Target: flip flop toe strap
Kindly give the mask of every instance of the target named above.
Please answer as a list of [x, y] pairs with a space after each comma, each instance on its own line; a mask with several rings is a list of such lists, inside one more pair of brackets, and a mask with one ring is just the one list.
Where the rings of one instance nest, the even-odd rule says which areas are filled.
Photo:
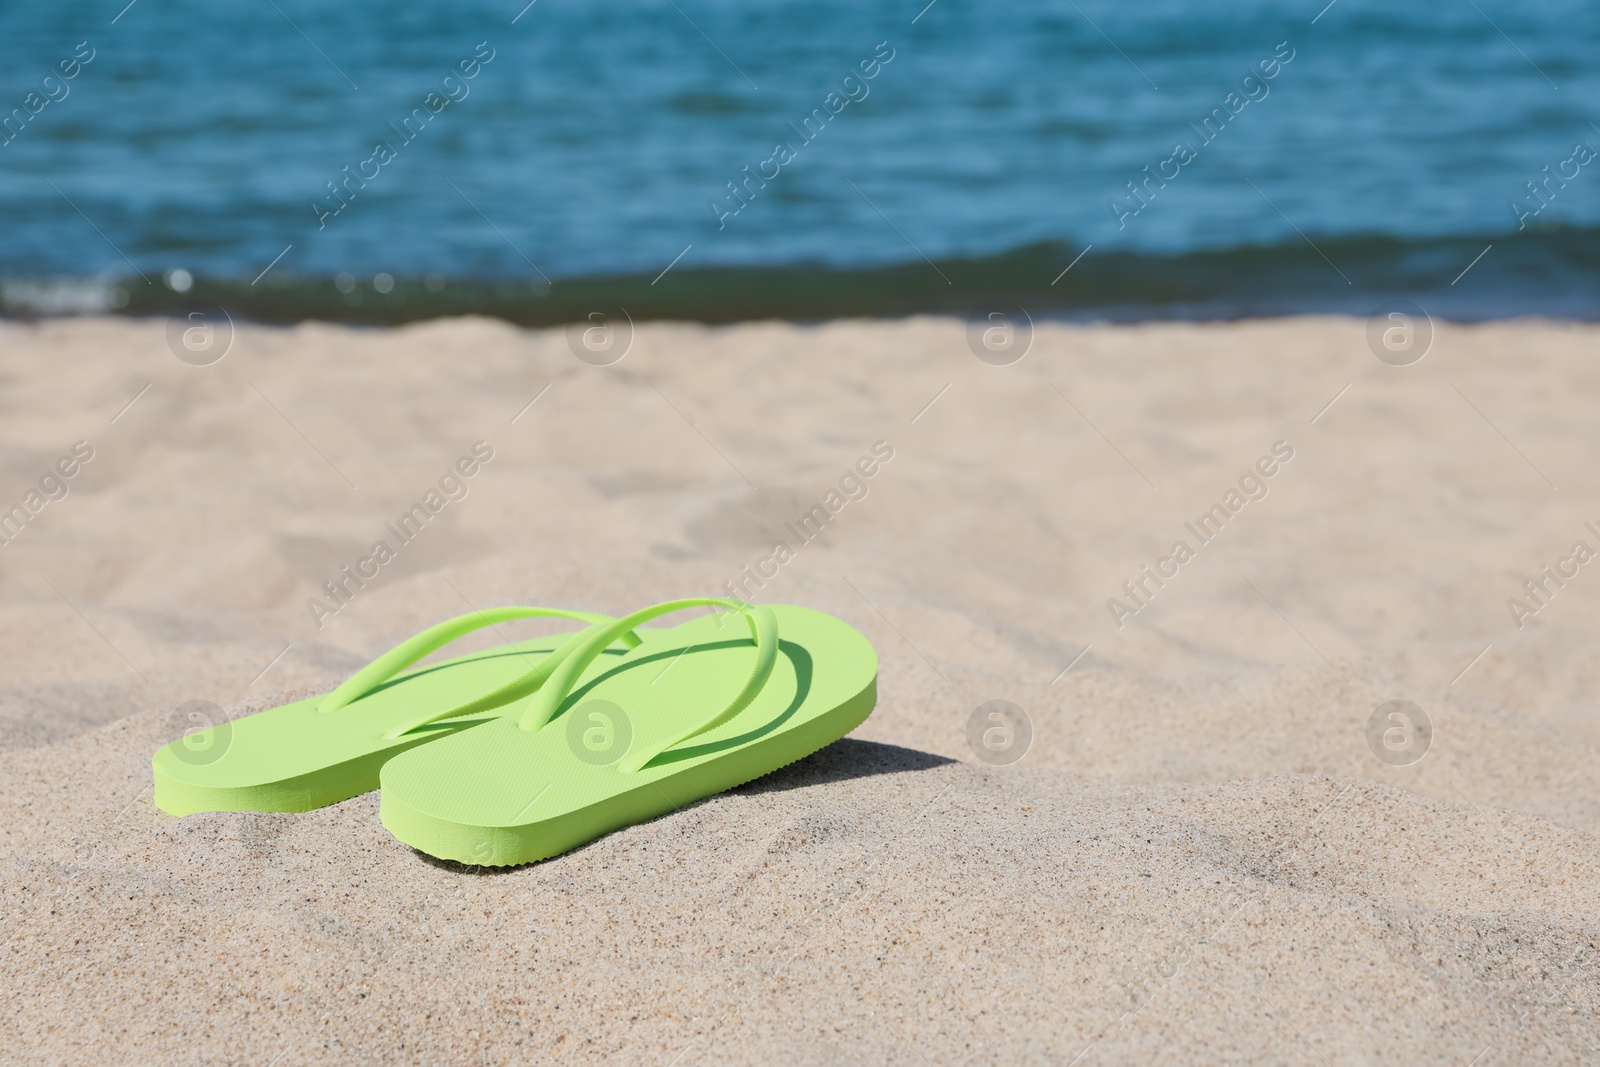
[[[536, 690], [568, 655], [578, 647], [579, 639], [593, 632], [596, 627], [613, 621], [610, 615], [539, 607], [501, 607], [462, 615], [424, 630], [381, 655], [326, 696], [317, 708], [320, 713], [331, 713], [359, 701], [421, 659], [469, 633], [503, 622], [534, 617], [567, 618], [589, 623], [589, 628], [574, 636], [534, 668], [508, 684], [451, 708], [443, 709], [391, 731], [391, 737], [436, 720], [489, 709], [510, 703]], [[641, 641], [630, 625], [615, 633], [610, 640], [620, 640], [629, 648], [637, 647]]]
[[726, 608], [742, 615], [749, 627], [756, 654], [752, 670], [737, 695], [718, 712], [685, 732], [625, 757], [616, 767], [627, 774], [638, 771], [658, 755], [683, 742], [726, 723], [746, 707], [757, 697], [773, 671], [779, 645], [777, 620], [771, 609], [725, 598], [690, 598], [661, 603], [615, 620], [594, 625], [574, 639], [576, 647], [561, 660], [521, 716], [519, 724], [525, 730], [538, 731], [552, 719], [590, 663], [619, 636], [656, 617], [690, 607], [705, 606]]

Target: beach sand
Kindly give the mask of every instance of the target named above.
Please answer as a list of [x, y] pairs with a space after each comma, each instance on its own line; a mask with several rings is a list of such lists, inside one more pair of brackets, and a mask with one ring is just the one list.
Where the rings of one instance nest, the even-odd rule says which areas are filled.
[[[1600, 550], [1599, 328], [1558, 323], [1440, 324], [1426, 359], [1400, 368], [1374, 358], [1362, 319], [1309, 318], [1222, 325], [1040, 326], [1024, 360], [998, 368], [973, 357], [960, 322], [932, 318], [893, 323], [640, 325], [625, 358], [606, 368], [576, 360], [565, 335], [462, 319], [393, 330], [239, 327], [225, 359], [201, 368], [175, 359], [162, 321], [0, 322], [0, 511], [16, 503], [81, 440], [94, 454], [0, 553], [0, 854], [5, 895], [0, 1060], [21, 1063], [680, 1063], [1430, 1064], [1593, 1063], [1600, 1057], [1599, 563], [1574, 559], [1575, 541]], [[473, 607], [531, 602], [615, 613], [744, 580], [757, 599], [833, 611], [870, 637], [881, 655], [878, 710], [853, 736], [775, 775], [538, 865], [484, 874], [426, 860], [381, 828], [376, 794], [310, 814], [165, 816], [150, 803], [150, 753], [185, 728], [184, 704], [209, 700], [232, 716], [331, 686], [400, 638]], [[973, 709], [996, 699], [1024, 708], [1034, 737], [1020, 762], [991, 766], [967, 741]], [[407, 545], [386, 530], [480, 440], [494, 455]], [[1425, 710], [1433, 739], [1397, 756], [1368, 740], [1374, 709], [1400, 698]], [[893, 454], [808, 544], [791, 530], [879, 442]], [[341, 606], [320, 589], [384, 539], [396, 556]], [[1537, 604], [1522, 589], [1547, 564], [1577, 572]], [[793, 555], [758, 589], [751, 574], [780, 540]], [[1220, 502], [1228, 520], [1204, 543], [1188, 526]], [[1145, 564], [1171, 575], [1129, 600]], [[1193, 558], [1161, 565], [1181, 539]]]

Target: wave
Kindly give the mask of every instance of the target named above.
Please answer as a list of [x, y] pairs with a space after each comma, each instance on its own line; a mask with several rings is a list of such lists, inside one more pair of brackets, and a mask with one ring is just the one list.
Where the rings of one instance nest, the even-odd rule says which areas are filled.
[[196, 309], [222, 307], [234, 318], [279, 325], [311, 320], [390, 326], [446, 316], [485, 315], [532, 328], [585, 321], [593, 312], [623, 309], [633, 321], [664, 319], [716, 324], [765, 319], [816, 321], [846, 317], [901, 317], [920, 314], [981, 316], [999, 307], [1020, 306], [1035, 318], [1124, 321], [1163, 319], [1216, 320], [1315, 313], [1369, 314], [1382, 301], [1408, 298], [1440, 318], [1471, 321], [1534, 315], [1585, 320], [1600, 319], [1600, 228], [1564, 228], [1538, 232], [1416, 239], [1375, 236], [1325, 238], [1169, 254], [1084, 249], [1065, 242], [1041, 242], [988, 256], [851, 268], [825, 265], [699, 267], [648, 275], [561, 278], [551, 283], [502, 278], [354, 277], [268, 276], [259, 280], [199, 277], [13, 278], [0, 281], [0, 314], [13, 319], [103, 313], [137, 316], [180, 316]]

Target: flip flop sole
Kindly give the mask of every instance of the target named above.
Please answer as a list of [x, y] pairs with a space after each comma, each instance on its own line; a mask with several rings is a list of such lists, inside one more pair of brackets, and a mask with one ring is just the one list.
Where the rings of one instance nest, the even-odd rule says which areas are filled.
[[[398, 726], [436, 709], [453, 707], [466, 695], [489, 692], [517, 677], [572, 635], [561, 634], [467, 655], [402, 673], [356, 702], [332, 712], [320, 712], [321, 695], [218, 724], [173, 741], [156, 752], [152, 760], [156, 807], [178, 816], [205, 811], [303, 812], [336, 803], [378, 788], [380, 767], [399, 753], [450, 734], [488, 722], [503, 709], [443, 720], [395, 737], [386, 736]], [[603, 669], [620, 650], [608, 650], [597, 662]]]
[[542, 729], [529, 732], [509, 716], [395, 757], [381, 771], [380, 820], [398, 839], [434, 857], [483, 866], [515, 865], [553, 857], [614, 830], [648, 820], [770, 773], [827, 746], [866, 720], [876, 703], [877, 656], [866, 638], [833, 617], [805, 608], [775, 605], [780, 645], [773, 673], [754, 701], [726, 723], [662, 754], [638, 771], [626, 773], [617, 768], [628, 751], [680, 733], [723, 705], [750, 671], [751, 643], [722, 619], [709, 617], [657, 632], [597, 677], [591, 676], [562, 703], [562, 712]]

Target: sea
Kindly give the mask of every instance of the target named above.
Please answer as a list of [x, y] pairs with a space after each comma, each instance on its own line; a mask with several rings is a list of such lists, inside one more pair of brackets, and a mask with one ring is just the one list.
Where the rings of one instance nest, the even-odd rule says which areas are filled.
[[1010, 303], [1037, 317], [1113, 321], [1371, 311], [1401, 298], [1451, 319], [1600, 315], [1600, 12], [1593, 0], [1143, 0], [533, 0], [394, 3], [375, 0], [65, 0], [0, 6], [0, 314], [14, 318], [86, 313], [169, 314], [206, 301], [248, 320], [388, 323], [474, 312], [535, 326], [583, 319], [594, 307], [623, 307], [631, 317], [711, 321], [980, 313]]

